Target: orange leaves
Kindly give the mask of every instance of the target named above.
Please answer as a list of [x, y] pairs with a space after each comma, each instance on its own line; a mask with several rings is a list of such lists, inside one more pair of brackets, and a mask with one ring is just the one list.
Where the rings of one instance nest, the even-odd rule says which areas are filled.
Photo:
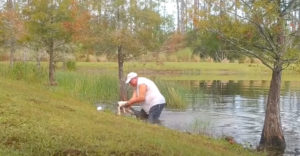
[[164, 44], [163, 47], [165, 49], [169, 52], [174, 52], [184, 47], [184, 40], [185, 38], [183, 34], [177, 33], [175, 33], [169, 37]]
[[81, 9], [77, 2], [73, 0], [72, 2], [71, 9], [71, 16], [73, 20], [71, 21], [63, 22], [63, 25], [66, 30], [72, 33], [72, 40], [76, 42], [88, 42], [89, 40], [89, 22], [91, 17], [90, 13], [86, 10]]
[[20, 17], [20, 14], [14, 9], [11, 8], [6, 10], [1, 13], [1, 18], [3, 22], [3, 26], [4, 28], [3, 30], [6, 36], [9, 37], [13, 37], [17, 39], [18, 40], [24, 36], [25, 32], [24, 23]]

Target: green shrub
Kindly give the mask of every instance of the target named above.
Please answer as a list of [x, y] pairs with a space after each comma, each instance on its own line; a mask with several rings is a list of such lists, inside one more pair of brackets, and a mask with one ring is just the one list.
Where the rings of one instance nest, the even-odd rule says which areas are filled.
[[74, 61], [70, 60], [66, 62], [66, 64], [67, 70], [71, 71], [75, 71], [76, 69], [76, 61]]
[[238, 63], [246, 63], [246, 58], [245, 57], [241, 57], [238, 59]]
[[177, 61], [187, 61], [187, 62], [191, 61], [193, 54], [192, 50], [189, 48], [184, 48], [186, 49], [182, 49], [176, 52]]
[[293, 69], [298, 73], [300, 73], [300, 62], [296, 63]]

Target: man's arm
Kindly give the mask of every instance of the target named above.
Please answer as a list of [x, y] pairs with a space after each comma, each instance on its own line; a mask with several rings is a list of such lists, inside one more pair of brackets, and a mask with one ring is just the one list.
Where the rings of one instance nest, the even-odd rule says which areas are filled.
[[135, 88], [133, 91], [132, 97], [129, 99], [132, 99], [137, 97], [137, 92]]
[[[133, 93], [133, 95], [131, 99], [127, 102], [126, 106], [128, 107], [135, 103], [137, 103], [145, 101], [145, 97], [147, 89], [147, 86], [143, 84], [142, 83], [139, 87], [139, 94], [137, 94], [135, 90]], [[140, 96], [137, 96], [138, 95]]]

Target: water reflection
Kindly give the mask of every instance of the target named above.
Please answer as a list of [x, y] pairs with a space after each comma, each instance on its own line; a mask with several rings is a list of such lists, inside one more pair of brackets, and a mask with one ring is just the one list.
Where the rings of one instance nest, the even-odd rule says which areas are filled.
[[[207, 131], [209, 135], [218, 136], [226, 135], [229, 136], [233, 136], [235, 140], [245, 146], [254, 148], [258, 145], [263, 125], [265, 108], [269, 85], [269, 81], [216, 81], [177, 81], [187, 87], [191, 92], [185, 96], [190, 105], [189, 109], [183, 112], [179, 112], [168, 110], [163, 112], [161, 118], [165, 126], [178, 130], [195, 132], [195, 127], [199, 129], [199, 131]], [[286, 81], [282, 83], [281, 98], [281, 103], [280, 107], [281, 111], [281, 117], [283, 129], [287, 145], [286, 153], [290, 153], [300, 148], [300, 82], [294, 82]]]

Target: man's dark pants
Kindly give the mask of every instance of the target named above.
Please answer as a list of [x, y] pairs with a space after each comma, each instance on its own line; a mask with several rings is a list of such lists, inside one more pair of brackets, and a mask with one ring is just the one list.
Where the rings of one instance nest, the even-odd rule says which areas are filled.
[[147, 122], [152, 123], [159, 123], [159, 120], [158, 120], [162, 111], [165, 106], [165, 103], [162, 104], [158, 104], [151, 107], [149, 111], [149, 114], [147, 114], [142, 108], [141, 111], [134, 111], [134, 113], [138, 119], [145, 120], [147, 120]]

